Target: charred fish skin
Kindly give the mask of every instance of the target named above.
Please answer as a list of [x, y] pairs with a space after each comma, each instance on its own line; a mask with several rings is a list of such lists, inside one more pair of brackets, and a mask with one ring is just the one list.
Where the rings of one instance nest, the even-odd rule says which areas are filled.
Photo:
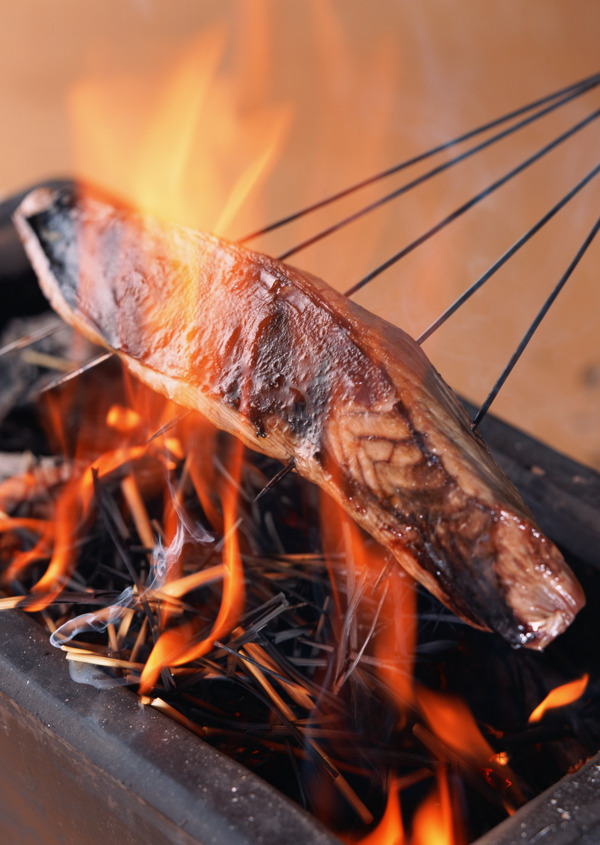
[[57, 191], [39, 189], [26, 197], [14, 219], [47, 298], [61, 316], [89, 337], [117, 352], [135, 376], [180, 404], [195, 409], [254, 449], [286, 462], [293, 458], [299, 472], [327, 492], [416, 578], [455, 613], [477, 627], [496, 631], [514, 645], [542, 648], [568, 626], [585, 601], [582, 590], [555, 545], [543, 537], [519, 495], [494, 462], [479, 435], [474, 434], [462, 405], [411, 337], [342, 296], [321, 280], [263, 255], [217, 238], [151, 219], [87, 187], [74, 184]]

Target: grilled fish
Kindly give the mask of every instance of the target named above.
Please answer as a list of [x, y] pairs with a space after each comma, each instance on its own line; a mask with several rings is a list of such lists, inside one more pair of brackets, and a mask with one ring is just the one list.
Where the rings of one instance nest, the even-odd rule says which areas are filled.
[[568, 626], [585, 601], [581, 588], [556, 547], [543, 536], [515, 488], [500, 471], [457, 398], [416, 343], [405, 332], [366, 311], [317, 278], [263, 255], [215, 237], [155, 220], [82, 185], [69, 184], [58, 190], [39, 188], [27, 196], [16, 213], [15, 222], [43, 290], [56, 312], [90, 339], [116, 352], [135, 376], [179, 404], [200, 411], [216, 426], [234, 434], [250, 447], [287, 463], [293, 458], [297, 471], [329, 493], [358, 524], [394, 554], [400, 564], [453, 612], [476, 627], [497, 632], [514, 645], [543, 648]]

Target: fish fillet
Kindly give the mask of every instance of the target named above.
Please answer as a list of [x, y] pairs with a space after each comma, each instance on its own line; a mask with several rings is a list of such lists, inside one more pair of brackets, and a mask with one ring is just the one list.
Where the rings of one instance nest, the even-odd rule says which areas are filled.
[[512, 644], [542, 649], [568, 626], [584, 603], [582, 590], [557, 548], [541, 532], [516, 490], [497, 466], [460, 403], [417, 344], [405, 332], [366, 311], [317, 278], [263, 255], [212, 236], [151, 219], [93, 190], [74, 183], [58, 190], [39, 188], [27, 196], [16, 213], [15, 222], [43, 290], [56, 312], [91, 339], [117, 352], [133, 375], [178, 403], [199, 411], [218, 427], [234, 434], [250, 447], [285, 462], [293, 458], [298, 472], [330, 494], [358, 524], [392, 552], [401, 565], [451, 610], [476, 627], [498, 632]]

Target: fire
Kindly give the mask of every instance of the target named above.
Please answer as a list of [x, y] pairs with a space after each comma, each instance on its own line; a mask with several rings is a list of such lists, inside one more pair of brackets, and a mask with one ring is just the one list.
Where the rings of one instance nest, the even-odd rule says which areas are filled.
[[438, 776], [437, 788], [433, 790], [417, 810], [414, 821], [414, 829], [411, 845], [458, 845], [465, 842], [464, 836], [460, 834], [457, 822], [457, 816], [451, 796], [447, 773], [442, 769]]
[[[95, 507], [94, 495], [96, 482], [128, 465], [136, 462], [147, 456], [157, 461], [166, 473], [174, 467], [170, 458], [163, 453], [162, 447], [139, 445], [121, 445], [120, 439], [123, 419], [136, 420], [136, 429], [139, 415], [132, 408], [127, 415], [111, 406], [107, 415], [109, 427], [115, 428], [117, 433], [111, 448], [89, 462], [89, 440], [94, 412], [88, 409], [82, 428], [79, 444], [76, 448], [70, 478], [57, 498], [52, 519], [38, 521], [37, 528], [40, 538], [34, 548], [17, 555], [3, 575], [4, 583], [10, 583], [18, 576], [50, 552], [50, 560], [45, 572], [31, 588], [31, 594], [37, 598], [28, 603], [27, 609], [32, 612], [41, 610], [49, 605], [65, 588], [77, 562], [77, 539], [81, 534]], [[60, 417], [59, 402], [52, 402], [50, 417], [56, 424]], [[65, 434], [61, 425], [54, 433], [59, 441], [65, 442]], [[153, 538], [147, 534], [144, 541], [153, 543]], [[63, 408], [63, 413], [67, 416], [69, 408], [67, 403]], [[115, 413], [119, 416], [121, 424], [115, 425]]]
[[[244, 228], [256, 228], [258, 208], [255, 196], [266, 175], [275, 162], [289, 124], [291, 110], [284, 104], [249, 108], [239, 100], [239, 89], [233, 84], [226, 62], [226, 32], [215, 27], [192, 38], [169, 75], [151, 84], [146, 77], [82, 78], [71, 92], [69, 104], [74, 131], [77, 171], [83, 178], [125, 197], [139, 208], [163, 219], [219, 233], [227, 233], [234, 220]], [[257, 69], [248, 67], [248, 73], [254, 75]]]
[[106, 425], [123, 434], [128, 434], [136, 430], [142, 423], [142, 419], [139, 413], [132, 408], [125, 407], [121, 405], [113, 405], [109, 410], [106, 419]]
[[585, 673], [581, 678], [554, 688], [532, 712], [528, 719], [529, 723], [539, 722], [548, 710], [570, 704], [578, 700], [584, 693], [588, 683], [589, 678], [589, 674]]
[[[147, 79], [82, 79], [71, 92], [70, 101], [79, 174], [125, 197], [137, 207], [164, 218], [215, 231], [225, 230], [244, 204], [247, 214], [253, 214], [248, 198], [274, 161], [290, 114], [286, 108], [255, 109], [250, 115], [242, 113], [224, 67], [225, 38], [222, 31], [213, 30], [193, 39], [168, 78], [162, 81], [154, 109], [131, 109], [131, 101], [144, 102], [140, 87], [147, 88]], [[6, 578], [14, 577], [52, 547], [50, 565], [31, 592], [40, 597], [30, 608], [38, 611], [52, 602], [69, 581], [76, 563], [75, 541], [93, 506], [94, 479], [148, 455], [163, 461], [166, 472], [172, 467], [161, 448], [180, 461], [185, 456], [181, 441], [174, 437], [163, 438], [160, 445], [141, 445], [140, 433], [147, 430], [148, 413], [135, 408], [135, 395], [131, 408], [113, 403], [105, 417], [106, 426], [115, 434], [106, 451], [72, 479], [57, 503], [53, 530], [44, 525], [36, 548], [18, 556], [9, 569]], [[234, 538], [226, 540], [224, 570], [224, 601], [211, 638], [195, 649], [198, 654], [229, 627], [243, 601]], [[141, 497], [133, 478], [123, 481], [123, 492], [143, 543], [152, 549], [156, 539], [145, 515]], [[143, 681], [145, 685], [174, 650], [181, 633], [165, 631], [153, 652]], [[51, 402], [52, 438], [60, 440], [65, 455], [73, 451], [60, 420], [67, 406]], [[183, 310], [183, 319], [191, 320], [195, 303], [191, 278], [182, 301], [162, 303], [163, 309]], [[218, 512], [192, 466], [188, 469], [209, 516], [218, 524]], [[165, 525], [172, 541], [177, 529], [177, 506], [166, 496]], [[81, 441], [79, 455], [85, 456], [94, 447]], [[163, 402], [162, 416], [167, 419], [172, 408]], [[131, 132], [132, 143], [123, 145], [123, 135]], [[81, 285], [95, 283], [92, 273]], [[176, 561], [169, 578], [178, 573]], [[93, 233], [84, 232], [83, 238], [94, 238]], [[87, 243], [88, 251], [94, 251], [94, 243]], [[256, 207], [251, 222], [256, 226]]]
[[[162, 669], [195, 661], [207, 653], [218, 639], [231, 631], [237, 623], [244, 604], [244, 577], [236, 530], [235, 508], [236, 504], [235, 489], [232, 484], [228, 491], [224, 507], [223, 589], [222, 598], [217, 617], [209, 634], [198, 641], [198, 629], [195, 623], [187, 623], [174, 629], [170, 629], [161, 635], [149, 657], [141, 676], [140, 685], [141, 692], [148, 692], [156, 682]], [[239, 474], [242, 447], [238, 445], [236, 463]], [[188, 582], [191, 588], [193, 582]]]
[[[229, 499], [221, 505], [211, 493], [211, 468], [202, 477], [197, 462], [210, 453], [214, 435], [205, 436], [205, 425], [182, 423], [176, 432], [147, 443], [148, 434], [177, 413], [172, 404], [152, 397], [128, 379], [129, 403], [114, 403], [106, 411], [104, 453], [93, 437], [94, 425], [82, 425], [77, 450], [63, 429], [62, 417], [67, 414], [73, 391], [65, 391], [65, 402], [49, 404], [53, 441], [60, 441], [64, 454], [74, 454], [73, 476], [58, 497], [51, 522], [40, 522], [38, 544], [15, 557], [4, 578], [10, 580], [50, 554], [49, 566], [31, 590], [36, 599], [28, 606], [34, 611], [49, 606], [70, 581], [77, 559], [77, 541], [95, 509], [95, 486], [110, 473], [122, 472], [121, 492], [142, 543], [152, 553], [162, 543], [146, 513], [144, 497], [163, 485], [164, 507], [163, 529], [169, 564], [159, 585], [138, 588], [138, 601], [153, 600], [156, 595], [180, 598], [201, 584], [223, 584], [223, 600], [209, 635], [202, 636], [195, 623], [179, 620], [171, 602], [162, 609], [160, 634], [143, 673], [142, 688], [150, 687], [163, 668], [197, 659], [236, 624], [244, 602], [243, 576], [235, 528], [235, 502]], [[290, 115], [285, 106], [242, 108], [229, 78], [225, 58], [226, 40], [223, 32], [214, 28], [191, 40], [171, 73], [154, 88], [158, 93], [148, 103], [148, 79], [124, 78], [83, 79], [71, 90], [70, 101], [78, 174], [126, 198], [132, 204], [159, 217], [214, 231], [224, 231], [246, 214], [247, 226], [256, 227], [259, 203], [250, 200], [276, 159]], [[169, 477], [177, 461], [186, 461], [182, 484], [190, 480], [212, 525], [224, 533], [223, 561], [208, 569], [219, 574], [213, 578], [205, 574], [182, 576], [180, 532], [185, 516], [180, 491], [171, 490]], [[169, 309], [188, 322], [195, 317], [193, 279], [187, 278], [181, 300], [162, 303], [161, 321]], [[127, 469], [150, 461], [153, 479], [138, 479], [139, 472]], [[82, 284], [96, 284], [92, 273], [86, 281], [86, 268], [82, 263]], [[85, 243], [81, 255], [94, 250], [95, 243]], [[84, 232], [83, 238], [93, 238], [95, 234]]]
[[[242, 448], [218, 474], [214, 458], [216, 434], [195, 416], [182, 418], [180, 409], [126, 378], [126, 398], [102, 397], [103, 436], [97, 443], [96, 402], [84, 415], [76, 448], [63, 425], [74, 397], [72, 391], [46, 408], [53, 438], [68, 456], [69, 478], [59, 488], [43, 516], [28, 519], [0, 516], [0, 534], [27, 530], [36, 541], [16, 554], [2, 576], [6, 586], [46, 563], [45, 572], [33, 579], [26, 610], [45, 611], [72, 584], [79, 549], [91, 520], [103, 509], [102, 484], [115, 477], [118, 494], [108, 507], [119, 552], [126, 539], [142, 547], [144, 574], [133, 572], [130, 585], [109, 605], [60, 623], [52, 641], [65, 648], [84, 631], [107, 631], [107, 655], [76, 642], [69, 658], [122, 670], [143, 695], [180, 673], [202, 671], [236, 640], [242, 642], [232, 654], [231, 670], [254, 680], [273, 708], [273, 721], [301, 743], [287, 754], [318, 763], [321, 780], [315, 780], [315, 805], [327, 804], [336, 790], [345, 810], [350, 807], [364, 826], [372, 822], [371, 811], [350, 782], [361, 766], [341, 765], [321, 736], [344, 736], [337, 712], [320, 714], [320, 698], [344, 697], [353, 681], [391, 704], [395, 733], [406, 731], [432, 764], [403, 779], [369, 771], [371, 779], [389, 786], [384, 817], [361, 842], [366, 845], [461, 845], [465, 837], [448, 768], [465, 771], [498, 791], [508, 812], [522, 800], [504, 752], [495, 753], [466, 704], [453, 696], [432, 691], [414, 679], [417, 641], [416, 591], [412, 580], [328, 500], [322, 504], [322, 533], [331, 582], [333, 643], [317, 639], [326, 622], [310, 631], [314, 648], [336, 656], [312, 685], [300, 683], [296, 669], [287, 677], [264, 645], [250, 640], [244, 618], [248, 589], [242, 558], [243, 541], [238, 532]], [[289, 110], [282, 106], [242, 110], [227, 77], [223, 34], [214, 30], [193, 41], [170, 76], [160, 84], [156, 115], [145, 109], [131, 117], [129, 106], [148, 80], [82, 80], [71, 95], [81, 175], [121, 194], [140, 208], [163, 218], [222, 233], [257, 228], [259, 188], [276, 159], [289, 121]], [[409, 834], [405, 832], [400, 800], [403, 789], [435, 772], [435, 787], [413, 816]], [[182, 279], [185, 297], [160, 304], [159, 320], [172, 313], [185, 322], [195, 319], [193, 278]], [[547, 708], [568, 703], [583, 694], [588, 676], [554, 691], [532, 714], [529, 721], [539, 720]], [[198, 525], [186, 509], [186, 492], [192, 488], [210, 530]], [[124, 660], [120, 657], [135, 615], [146, 615]], [[151, 517], [146, 506], [149, 499], [161, 501], [162, 518]], [[201, 594], [192, 613], [186, 601], [195, 590]], [[105, 115], [121, 112], [122, 125], [112, 125]], [[189, 545], [195, 549], [192, 568], [185, 560]], [[169, 424], [157, 438], [150, 435]], [[252, 68], [259, 77], [265, 68]]]
[[384, 618], [393, 621], [376, 639], [376, 654], [380, 662], [380, 672], [399, 707], [403, 719], [406, 715], [407, 709], [414, 701], [414, 684], [413, 679], [415, 650], [417, 634], [416, 589], [412, 580], [397, 567], [388, 575], [389, 589], [384, 602]]
[[509, 766], [507, 757], [502, 754], [497, 754], [483, 735], [473, 715], [465, 703], [455, 696], [435, 692], [420, 686], [416, 690], [416, 700], [418, 709], [427, 723], [432, 735], [431, 739], [419, 730], [419, 734], [425, 743], [442, 760], [462, 766], [468, 771], [475, 772], [498, 791], [505, 809], [510, 814], [524, 801], [523, 795]]
[[[321, 499], [322, 528], [323, 542], [328, 555], [341, 643], [336, 691], [340, 688], [353, 664], [353, 660], [368, 643], [359, 643], [359, 626], [366, 627], [368, 640], [372, 634], [374, 656], [379, 667], [379, 672], [402, 711], [412, 701], [412, 694], [414, 649], [416, 641], [416, 593], [414, 583], [387, 555], [381, 547], [367, 539], [336, 503], [324, 495]], [[375, 601], [374, 617], [364, 615], [364, 599], [366, 595]], [[336, 564], [336, 556], [342, 551], [343, 571]]]
[[425, 718], [429, 727], [438, 738], [452, 751], [462, 756], [471, 766], [484, 766], [495, 753], [482, 734], [472, 714], [464, 702], [457, 698], [446, 694], [436, 693], [421, 686], [417, 689], [416, 696], [419, 709]]
[[360, 840], [360, 845], [405, 845], [406, 842], [404, 833], [401, 809], [399, 796], [400, 786], [398, 781], [393, 781], [389, 788], [385, 813], [374, 830], [366, 836]]

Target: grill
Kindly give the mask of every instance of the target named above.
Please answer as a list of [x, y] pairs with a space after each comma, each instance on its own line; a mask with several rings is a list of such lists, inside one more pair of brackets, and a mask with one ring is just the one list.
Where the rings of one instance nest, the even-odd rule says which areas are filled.
[[[17, 615], [0, 618], [3, 648], [2, 716], [5, 727], [4, 759], [39, 760], [39, 765], [17, 765], [3, 787], [5, 829], [14, 841], [58, 841], [75, 833], [81, 842], [97, 838], [99, 830], [113, 836], [117, 830], [123, 841], [238, 842], [285, 841], [292, 836], [299, 841], [337, 842], [312, 819], [249, 772], [209, 748], [158, 714], [139, 711], [132, 697], [118, 689], [103, 693], [70, 685], [63, 661], [48, 649], [45, 637], [29, 619]], [[598, 566], [596, 550], [600, 539], [600, 479], [595, 472], [555, 452], [485, 413], [511, 370], [506, 370], [479, 411], [470, 409], [502, 467], [521, 490], [542, 528], [559, 544], [579, 572], [588, 573]], [[556, 833], [556, 842], [593, 841], [597, 815], [593, 788], [600, 771], [600, 762], [594, 760], [504, 822], [478, 842], [533, 842]], [[37, 285], [24, 262], [8, 219], [17, 198], [2, 205], [0, 248], [5, 259], [0, 284], [15, 294], [10, 311], [16, 316], [44, 307], [37, 297]], [[353, 293], [376, 276], [374, 272], [352, 288]], [[576, 87], [583, 90], [599, 81], [595, 77]], [[412, 250], [412, 246], [393, 257], [400, 258]], [[56, 829], [56, 840], [52, 840], [48, 828]], [[198, 781], [198, 771], [208, 774]]]
[[[213, 749], [161, 713], [140, 709], [135, 696], [121, 689], [101, 690], [73, 683], [62, 655], [49, 646], [47, 634], [28, 616], [18, 613], [0, 614], [0, 752], [12, 765], [3, 767], [0, 794], [0, 828], [6, 841], [50, 845], [64, 841], [97, 842], [99, 836], [117, 837], [124, 843], [230, 843], [293, 842], [330, 844], [340, 842], [309, 815], [243, 767]], [[578, 566], [597, 566], [597, 550], [600, 539], [600, 479], [595, 472], [574, 462], [490, 416], [481, 426], [503, 467], [525, 493], [529, 505]], [[596, 842], [600, 818], [597, 784], [600, 773], [600, 755], [528, 804], [478, 841], [477, 845], [503, 845], [539, 842], [541, 835], [562, 845]]]

